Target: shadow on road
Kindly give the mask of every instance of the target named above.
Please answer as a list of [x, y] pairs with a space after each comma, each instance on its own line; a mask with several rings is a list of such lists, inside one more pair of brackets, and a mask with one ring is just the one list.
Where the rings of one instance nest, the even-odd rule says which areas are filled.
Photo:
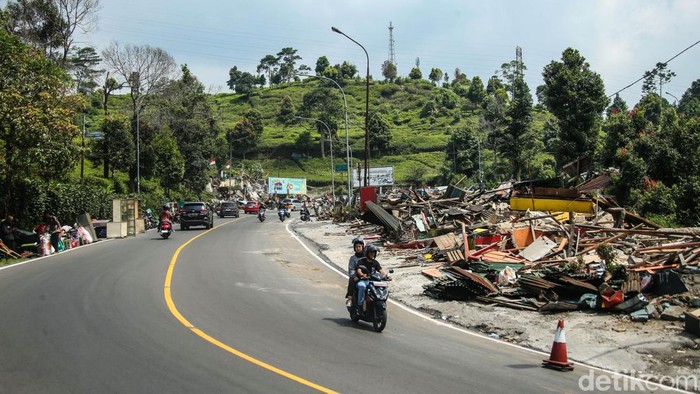
[[540, 364], [534, 365], [536, 364], [515, 364], [511, 365], [507, 365], [508, 368], [517, 369], [527, 369], [540, 368], [541, 366]]
[[331, 321], [342, 327], [347, 327], [365, 330], [365, 331], [374, 331], [371, 323], [356, 322], [358, 323], [352, 322], [349, 318], [343, 317], [345, 318], [324, 318], [323, 320], [327, 321]]

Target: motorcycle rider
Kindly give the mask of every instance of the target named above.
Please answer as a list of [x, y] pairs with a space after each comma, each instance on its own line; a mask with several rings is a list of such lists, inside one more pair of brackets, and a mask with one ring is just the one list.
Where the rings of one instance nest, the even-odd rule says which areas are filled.
[[365, 247], [365, 257], [358, 261], [356, 273], [358, 277], [357, 288], [358, 296], [357, 311], [358, 315], [363, 315], [363, 306], [365, 299], [365, 291], [369, 284], [370, 278], [372, 275], [378, 272], [381, 276], [387, 280], [391, 280], [382, 268], [380, 264], [376, 259], [379, 249], [376, 245], [370, 245]]
[[356, 274], [358, 261], [364, 257], [364, 251], [365, 243], [362, 237], [357, 237], [352, 240], [353, 249], [355, 253], [350, 257], [348, 265], [348, 284], [346, 294], [346, 306], [349, 307], [352, 305], [352, 300], [353, 292], [355, 288], [356, 284], [359, 279]]
[[[159, 219], [158, 230], [160, 233], [162, 223], [165, 221], [172, 223], [172, 216], [173, 216], [169, 205], [165, 204], [162, 208]], [[171, 225], [171, 229], [172, 231], [172, 227]]]

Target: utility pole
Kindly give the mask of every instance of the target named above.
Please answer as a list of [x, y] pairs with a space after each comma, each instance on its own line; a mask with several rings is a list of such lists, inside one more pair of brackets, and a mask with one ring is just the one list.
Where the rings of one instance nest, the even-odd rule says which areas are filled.
[[85, 136], [85, 114], [83, 114], [83, 124], [81, 138], [81, 159], [80, 174], [80, 178], [83, 179], [84, 175], [84, 162], [85, 142], [84, 144]]

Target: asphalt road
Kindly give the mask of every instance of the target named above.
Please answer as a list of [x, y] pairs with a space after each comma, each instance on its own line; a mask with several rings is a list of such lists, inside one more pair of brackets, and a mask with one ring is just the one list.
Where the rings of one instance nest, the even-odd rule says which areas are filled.
[[[252, 215], [241, 215], [240, 219], [217, 220], [214, 230], [176, 231], [171, 239], [161, 240], [153, 231], [128, 239], [103, 242], [0, 271], [0, 392], [22, 393], [183, 392], [331, 392], [438, 393], [503, 392], [578, 392], [580, 377], [592, 372], [581, 365], [566, 373], [540, 368], [541, 355], [453, 330], [389, 304], [389, 321], [384, 333], [375, 333], [369, 323], [351, 323], [344, 306], [345, 280], [309, 254], [272, 214], [263, 224]], [[594, 377], [604, 374], [593, 370]]]

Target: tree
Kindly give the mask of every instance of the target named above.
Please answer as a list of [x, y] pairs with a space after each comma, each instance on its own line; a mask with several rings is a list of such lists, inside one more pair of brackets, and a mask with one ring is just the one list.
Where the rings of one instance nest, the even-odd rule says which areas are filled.
[[108, 177], [114, 177], [114, 171], [129, 171], [135, 160], [136, 152], [134, 140], [131, 134], [128, 121], [121, 117], [114, 117], [110, 116], [105, 118], [102, 124], [102, 130], [104, 134], [104, 139], [94, 141], [96, 150], [102, 152], [109, 167], [106, 170]]
[[507, 129], [507, 134], [499, 146], [500, 153], [511, 162], [512, 174], [516, 180], [521, 180], [522, 173], [529, 158], [534, 157], [535, 152], [525, 149], [526, 145], [530, 145], [533, 140], [530, 130], [532, 122], [532, 97], [528, 86], [520, 74], [518, 75], [513, 82], [512, 86], [513, 98], [507, 113], [509, 119], [509, 123]]
[[337, 65], [335, 66], [338, 70], [339, 71], [340, 79], [350, 79], [354, 78], [358, 71], [357, 72], [357, 67], [353, 64], [349, 63], [348, 61], [344, 61], [341, 65]]
[[616, 94], [612, 104], [608, 108], [606, 111], [606, 115], [609, 119], [612, 115], [620, 113], [626, 116], [628, 111], [627, 103], [617, 94]]
[[[148, 98], [160, 93], [166, 88], [168, 79], [172, 76], [176, 68], [175, 62], [171, 55], [161, 48], [155, 48], [147, 45], [143, 46], [128, 45], [121, 47], [117, 42], [113, 42], [102, 52], [105, 63], [120, 76], [124, 84], [129, 85], [133, 116], [132, 123], [132, 134], [138, 145], [137, 135], [139, 130], [140, 116], [145, 108]], [[135, 189], [135, 182], [137, 174], [136, 163], [133, 163], [132, 169], [129, 173], [130, 177], [130, 185], [133, 192]], [[143, 145], [149, 145], [151, 141], [142, 138]]]
[[386, 151], [391, 147], [392, 135], [389, 123], [379, 114], [379, 113], [371, 112], [369, 116], [368, 130], [370, 136], [369, 140], [370, 150], [379, 154], [388, 152]]
[[417, 67], [415, 67], [410, 71], [409, 76], [409, 78], [413, 80], [418, 80], [422, 79], [422, 74], [421, 70]]
[[169, 190], [177, 189], [182, 182], [185, 174], [185, 159], [180, 151], [176, 139], [168, 127], [157, 133], [153, 143], [156, 161], [155, 165], [154, 174], [159, 178], [160, 184], [166, 191], [166, 196]]
[[603, 164], [609, 166], [620, 166], [619, 158], [632, 148], [632, 143], [636, 135], [632, 122], [628, 117], [626, 112], [616, 111], [611, 111], [603, 125], [603, 130], [605, 133], [604, 145], [601, 157]]
[[644, 80], [642, 88], [642, 93], [645, 94], [656, 91], [656, 85], [658, 80], [659, 90], [659, 96], [662, 97], [662, 85], [669, 83], [672, 78], [676, 76], [675, 72], [666, 69], [667, 65], [668, 64], [659, 62], [653, 70], [645, 72], [644, 76]]
[[256, 83], [256, 78], [251, 73], [241, 71], [235, 66], [229, 70], [229, 80], [226, 82], [230, 89], [240, 94], [248, 95], [254, 90], [254, 86]]
[[542, 93], [546, 107], [558, 118], [560, 133], [557, 159], [560, 166], [580, 157], [593, 154], [598, 140], [598, 124], [608, 103], [602, 79], [600, 75], [590, 70], [590, 66], [577, 50], [568, 47], [562, 54], [562, 61], [553, 61], [544, 68], [543, 75], [545, 84]]
[[435, 86], [441, 80], [443, 75], [443, 71], [441, 69], [437, 68], [432, 68], [430, 73], [429, 75], [429, 79]]
[[695, 117], [700, 115], [700, 79], [699, 79], [692, 82], [691, 87], [686, 90], [682, 96], [678, 104], [678, 112], [690, 118]]
[[457, 129], [452, 132], [449, 140], [445, 148], [445, 152], [446, 156], [443, 174], [446, 178], [451, 178], [455, 174], [460, 174], [472, 178], [477, 175], [478, 165], [478, 149], [479, 143], [476, 130], [471, 126], [465, 126]]
[[267, 75], [267, 80], [270, 81], [272, 80], [272, 75], [277, 71], [279, 64], [279, 58], [273, 55], [269, 54], [260, 60], [260, 64], [258, 65], [256, 70], [259, 74], [264, 73]]
[[62, 42], [62, 47], [63, 51], [60, 64], [65, 67], [67, 62], [69, 53], [72, 52], [76, 30], [80, 29], [84, 33], [90, 31], [96, 20], [96, 14], [100, 7], [99, 0], [56, 0], [59, 12], [62, 18], [65, 22], [64, 27], [60, 35]]
[[524, 63], [516, 60], [513, 60], [507, 63], [503, 63], [501, 66], [501, 75], [503, 76], [503, 80], [507, 82], [505, 86], [507, 90], [513, 94], [513, 85], [518, 77], [522, 77], [524, 72], [527, 68]]
[[280, 62], [280, 66], [279, 73], [283, 81], [289, 83], [293, 79], [296, 74], [296, 61], [302, 59], [302, 57], [296, 54], [297, 50], [291, 47], [284, 47], [277, 55]]
[[483, 103], [486, 96], [486, 92], [482, 81], [479, 76], [474, 76], [470, 84], [468, 92], [467, 97], [475, 106], [482, 106]]
[[[162, 102], [158, 106], [160, 113], [159, 118], [164, 120], [160, 126], [161, 130], [166, 127], [171, 131], [185, 162], [183, 184], [189, 191], [198, 194], [204, 191], [208, 181], [209, 161], [214, 152], [215, 138], [219, 131], [208, 96], [205, 91], [203, 84], [192, 74], [187, 65], [182, 65], [181, 70], [181, 77], [168, 83], [162, 95]], [[154, 115], [154, 119], [158, 118]]]
[[316, 63], [315, 70], [316, 75], [323, 75], [324, 72], [326, 68], [330, 66], [330, 62], [326, 56], [322, 56], [317, 59]]
[[22, 179], [61, 179], [65, 174], [65, 168], [71, 168], [76, 163], [78, 150], [72, 140], [81, 134], [73, 122], [73, 115], [82, 108], [83, 99], [69, 94], [70, 78], [64, 71], [25, 45], [17, 38], [0, 29], [0, 105], [0, 179], [3, 185], [0, 195], [4, 196], [6, 209], [12, 210], [19, 205], [15, 188]]
[[258, 138], [255, 132], [253, 124], [250, 119], [244, 117], [238, 122], [236, 124], [230, 134], [233, 142], [234, 140], [234, 151], [238, 151], [242, 152], [244, 160], [246, 153], [256, 146]]
[[96, 68], [102, 60], [92, 47], [86, 47], [84, 48], [76, 48], [73, 55], [69, 58], [70, 64], [70, 69], [74, 76], [76, 84], [76, 90], [78, 93], [87, 94], [93, 92], [98, 85], [96, 81], [98, 75], [102, 74], [105, 70]]
[[[325, 122], [332, 130], [337, 129], [337, 124], [334, 119], [340, 116], [342, 112], [342, 106], [341, 101], [336, 89], [332, 89], [327, 87], [320, 87], [305, 94], [302, 99], [302, 104], [299, 110], [301, 115], [308, 118], [319, 119]], [[322, 136], [328, 134], [324, 126], [317, 122], [317, 129]], [[325, 145], [323, 136], [321, 139], [321, 151], [322, 157], [325, 157]]]
[[453, 85], [458, 84], [460, 84], [468, 87], [470, 82], [466, 74], [461, 72], [460, 68], [455, 68], [454, 73], [454, 79], [452, 82]]
[[96, 14], [100, 7], [99, 0], [20, 0], [7, 4], [10, 31], [16, 34], [29, 44], [41, 50], [50, 58], [55, 60], [59, 66], [66, 68], [69, 64], [69, 55], [72, 51], [76, 32], [79, 28], [84, 33], [90, 31], [96, 19]]
[[395, 64], [388, 60], [386, 60], [382, 65], [382, 74], [386, 80], [392, 82], [396, 79], [397, 75], [397, 70]]
[[504, 89], [505, 87], [500, 79], [497, 75], [493, 75], [488, 79], [486, 90], [487, 94], [493, 94], [500, 89]]
[[287, 95], [283, 97], [277, 117], [279, 122], [284, 123], [282, 124], [287, 124], [291, 123], [294, 119], [294, 115], [295, 109], [292, 101], [290, 96]]
[[8, 2], [5, 12], [4, 25], [5, 30], [21, 39], [24, 43], [41, 52], [49, 59], [56, 60], [62, 41], [61, 33], [65, 28], [66, 22], [60, 16], [60, 12], [54, 0], [19, 0], [14, 2]]
[[298, 136], [295, 141], [295, 146], [306, 153], [307, 157], [310, 156], [309, 151], [312, 145], [312, 139], [310, 131], [304, 129]]

